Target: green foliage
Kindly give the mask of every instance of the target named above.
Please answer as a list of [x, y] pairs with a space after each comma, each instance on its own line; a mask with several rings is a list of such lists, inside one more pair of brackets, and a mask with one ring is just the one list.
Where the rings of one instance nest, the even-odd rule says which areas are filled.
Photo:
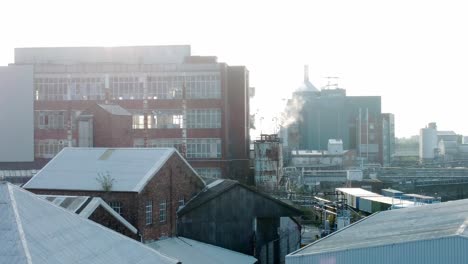
[[104, 173], [106, 174], [100, 172], [99, 174], [98, 172], [98, 176], [96, 179], [101, 185], [102, 189], [107, 192], [111, 191], [112, 189], [113, 183], [116, 181], [110, 176], [109, 172]]

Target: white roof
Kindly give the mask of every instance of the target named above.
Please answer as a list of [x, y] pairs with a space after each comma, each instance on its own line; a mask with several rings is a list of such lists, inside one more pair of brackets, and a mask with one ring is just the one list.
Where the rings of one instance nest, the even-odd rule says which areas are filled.
[[29, 189], [48, 189], [102, 191], [103, 187], [100, 180], [107, 175], [113, 179], [111, 191], [137, 192], [141, 192], [147, 183], [159, 170], [173, 154], [179, 155], [193, 171], [197, 175], [193, 169], [177, 151], [173, 148], [64, 148], [61, 152], [54, 157], [50, 162], [29, 181], [25, 184], [24, 188]]
[[402, 243], [436, 239], [455, 236], [468, 238], [468, 230], [466, 229], [468, 216], [468, 199], [461, 200], [387, 211], [383, 211], [372, 215], [303, 248], [290, 254], [290, 256], [316, 254], [320, 254], [328, 252], [339, 252], [352, 249], [363, 248], [368, 248], [386, 245], [392, 245]]
[[146, 246], [141, 243], [75, 214], [38, 197], [31, 193], [6, 182], [0, 182], [0, 263], [31, 264], [52, 264], [75, 263], [100, 264], [106, 263], [121, 264], [133, 264], [178, 263], [179, 261]]
[[209, 244], [204, 243], [194, 240], [182, 237], [175, 237], [156, 241], [147, 245], [162, 253], [179, 259], [184, 264], [196, 264], [200, 263], [209, 264], [232, 264], [243, 263], [247, 264], [252, 263], [256, 263], [257, 259], [252, 256], [247, 255]]
[[108, 112], [114, 115], [131, 116], [132, 114], [127, 110], [118, 105], [102, 104], [98, 104], [98, 106], [102, 108]]
[[336, 190], [341, 192], [345, 194], [348, 194], [359, 197], [377, 196], [381, 196], [380, 194], [374, 193], [361, 188], [336, 188]]

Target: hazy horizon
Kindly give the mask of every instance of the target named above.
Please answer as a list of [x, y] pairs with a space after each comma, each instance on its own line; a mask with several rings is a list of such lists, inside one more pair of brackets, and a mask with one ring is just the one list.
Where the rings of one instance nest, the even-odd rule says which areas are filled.
[[[271, 119], [282, 110], [285, 100], [303, 81], [303, 65], [308, 63], [310, 80], [319, 89], [327, 84], [326, 76], [339, 76], [339, 86], [347, 90], [347, 95], [382, 96], [382, 112], [395, 113], [396, 137], [407, 137], [418, 134], [420, 128], [425, 127], [428, 122], [437, 122], [439, 130], [453, 130], [459, 134], [468, 135], [468, 123], [464, 122], [464, 113], [458, 109], [465, 103], [463, 88], [468, 87], [468, 82], [464, 75], [468, 67], [468, 40], [462, 34], [468, 22], [465, 4], [460, 1], [445, 1], [441, 4], [425, 1], [394, 1], [387, 3], [371, 1], [304, 1], [285, 4], [238, 1], [173, 1], [169, 2], [135, 1], [15, 1], [5, 3], [0, 12], [0, 20], [4, 37], [0, 45], [0, 66], [14, 62], [14, 47], [21, 47], [162, 45], [183, 44], [191, 45], [193, 55], [217, 55], [218, 60], [233, 65], [246, 65], [250, 72], [250, 85], [256, 88], [256, 96], [252, 101], [251, 112], [264, 117], [261, 128], [263, 132], [273, 132]], [[257, 117], [257, 133], [261, 129]]]

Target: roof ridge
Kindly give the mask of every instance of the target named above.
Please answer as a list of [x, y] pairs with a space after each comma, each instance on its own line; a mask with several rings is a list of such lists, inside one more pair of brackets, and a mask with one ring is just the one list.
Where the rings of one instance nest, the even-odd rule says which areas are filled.
[[23, 248], [27, 263], [32, 264], [32, 259], [27, 242], [22, 224], [21, 219], [19, 216], [19, 213], [15, 197], [13, 191], [12, 185], [8, 183], [7, 182], [6, 187], [8, 190], [9, 195], [11, 203], [11, 205], [14, 215], [17, 229], [20, 240]]

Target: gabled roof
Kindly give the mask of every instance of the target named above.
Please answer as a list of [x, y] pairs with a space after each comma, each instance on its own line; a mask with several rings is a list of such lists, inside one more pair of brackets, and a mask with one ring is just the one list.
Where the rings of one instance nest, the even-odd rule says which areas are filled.
[[216, 246], [204, 243], [194, 240], [182, 237], [174, 237], [153, 242], [147, 245], [152, 248], [153, 248], [162, 253], [179, 259], [182, 263], [187, 264], [191, 263], [196, 264], [200, 263], [207, 264], [235, 264], [239, 263], [250, 264], [256, 263], [257, 259], [251, 256]]
[[179, 263], [179, 261], [164, 255], [136, 241], [68, 211], [14, 185], [4, 182], [0, 182], [0, 263], [31, 264], [51, 264], [74, 263], [100, 264], [104, 263], [123, 264], [132, 264]]
[[132, 115], [129, 111], [118, 105], [112, 104], [98, 104], [98, 106], [108, 112], [113, 115], [128, 116], [132, 116]]
[[453, 236], [459, 236], [468, 238], [468, 231], [466, 228], [466, 222], [468, 218], [468, 199], [434, 204], [395, 210], [383, 211], [372, 215], [347, 227], [311, 244], [304, 248], [290, 254], [291, 256], [343, 251], [352, 249], [372, 247], [402, 243], [436, 239]]
[[40, 197], [61, 207], [77, 214], [83, 217], [88, 218], [94, 213], [96, 209], [100, 206], [111, 215], [119, 222], [123, 225], [134, 234], [137, 234], [138, 230], [120, 215], [114, 210], [102, 199], [98, 197], [80, 196], [49, 195], [37, 195]]
[[[198, 194], [194, 197], [183, 207], [177, 212], [180, 216], [194, 209], [199, 207], [204, 204], [238, 186], [246, 189], [256, 194], [261, 198], [265, 198], [270, 200], [277, 204], [277, 205], [285, 208], [289, 211], [294, 213], [291, 215], [301, 215], [302, 211], [296, 208], [281, 201], [261, 192], [250, 187], [233, 180], [221, 179], [213, 182], [209, 184]], [[246, 206], [245, 204], [241, 206]]]
[[61, 152], [54, 157], [50, 162], [29, 181], [25, 184], [24, 188], [29, 189], [77, 190], [96, 191], [103, 191], [102, 179], [108, 176], [112, 181], [112, 186], [111, 191], [124, 192], [141, 192], [148, 182], [163, 166], [170, 157], [174, 154], [179, 156], [193, 171], [200, 179], [203, 182], [201, 178], [178, 152], [173, 148], [64, 148]]

